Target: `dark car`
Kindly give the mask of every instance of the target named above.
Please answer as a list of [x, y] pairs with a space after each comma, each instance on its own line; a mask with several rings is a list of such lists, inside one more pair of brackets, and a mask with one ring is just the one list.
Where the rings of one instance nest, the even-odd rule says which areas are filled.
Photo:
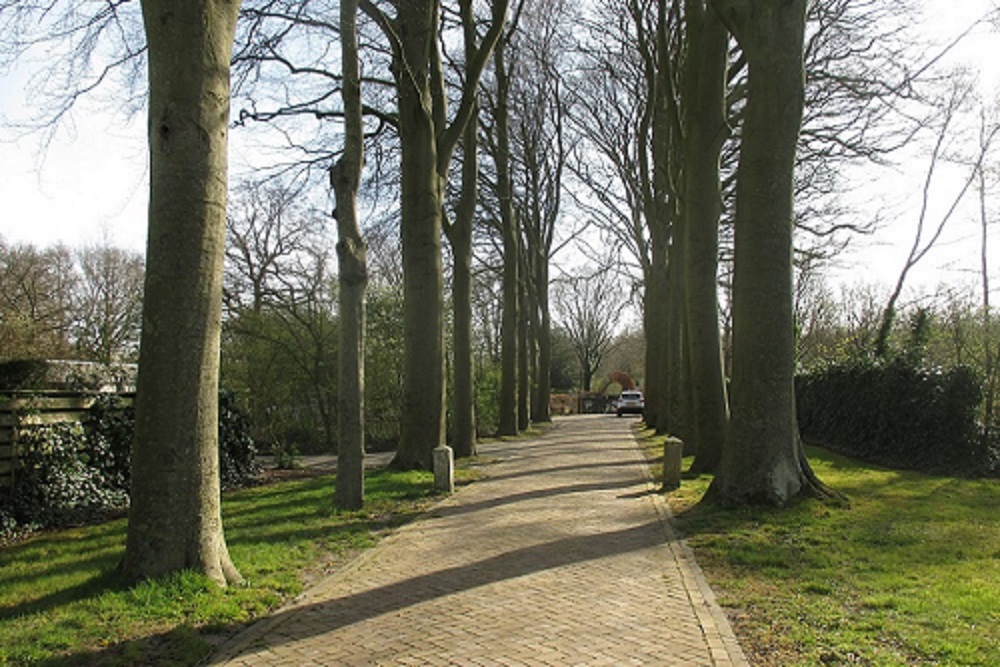
[[644, 410], [644, 401], [643, 394], [638, 391], [623, 391], [618, 400], [616, 410], [616, 414], [620, 417], [624, 414], [643, 414]]

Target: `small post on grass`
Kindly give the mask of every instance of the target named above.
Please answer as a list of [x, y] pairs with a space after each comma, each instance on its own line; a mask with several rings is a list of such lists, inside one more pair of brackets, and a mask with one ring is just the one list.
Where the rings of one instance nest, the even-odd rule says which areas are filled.
[[451, 493], [454, 491], [454, 457], [452, 448], [443, 444], [433, 450], [434, 485], [436, 490]]
[[675, 437], [669, 437], [664, 441], [663, 464], [663, 482], [664, 490], [670, 491], [680, 487], [683, 450], [683, 441]]

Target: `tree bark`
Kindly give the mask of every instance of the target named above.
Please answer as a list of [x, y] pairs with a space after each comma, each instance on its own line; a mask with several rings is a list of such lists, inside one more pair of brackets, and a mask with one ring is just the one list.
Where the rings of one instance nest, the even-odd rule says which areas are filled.
[[[530, 411], [531, 401], [531, 361], [534, 356], [534, 344], [529, 315], [522, 308], [519, 314], [518, 322], [517, 395], [517, 425], [518, 431], [524, 431], [529, 427], [531, 419]], [[527, 280], [521, 280], [519, 287], [519, 302], [523, 304], [531, 303], [527, 295], [528, 289]], [[522, 252], [522, 262], [519, 269], [520, 274], [526, 276], [527, 272]]]
[[463, 141], [462, 189], [453, 225], [448, 227], [448, 235], [453, 257], [453, 352], [454, 356], [453, 427], [452, 445], [456, 457], [468, 457], [476, 454], [476, 431], [471, 302], [472, 286], [472, 233], [477, 194], [478, 167], [477, 162], [477, 141], [478, 123], [474, 117], [468, 124]]
[[748, 90], [737, 185], [733, 295], [733, 370], [730, 438], [708, 495], [727, 505], [765, 504], [781, 506], [808, 490], [822, 491], [801, 451], [794, 411], [794, 342], [792, 264], [793, 172], [804, 98], [803, 45], [806, 0], [713, 0], [713, 6], [742, 46], [749, 68]]
[[497, 84], [496, 119], [497, 147], [496, 154], [497, 184], [503, 240], [503, 306], [501, 336], [501, 381], [498, 434], [502, 436], [516, 435], [518, 431], [518, 322], [520, 318], [520, 235], [517, 218], [513, 206], [513, 192], [510, 161], [509, 112], [509, 93], [510, 81], [505, 62], [505, 44], [501, 44], [495, 54], [495, 68]]
[[713, 472], [721, 458], [725, 442], [729, 416], [722, 357], [719, 317], [718, 286], [719, 226], [722, 209], [719, 170], [722, 146], [728, 134], [725, 109], [726, 76], [728, 53], [728, 32], [714, 11], [707, 10], [705, 0], [687, 0], [685, 12], [688, 42], [684, 92], [684, 196], [683, 201], [685, 311], [689, 333], [685, 344], [691, 367], [691, 384], [690, 389], [692, 414], [691, 435], [697, 454], [691, 469], [697, 472]]
[[[468, 457], [476, 455], [476, 421], [473, 352], [472, 294], [473, 224], [478, 194], [478, 104], [474, 104], [472, 113], [462, 137], [463, 154], [461, 191], [453, 223], [445, 227], [453, 257], [452, 300], [453, 308], [453, 352], [454, 356], [453, 421], [452, 446], [456, 457]], [[471, 1], [467, 0], [461, 6], [466, 62], [470, 62], [476, 52], [476, 31]]]
[[222, 527], [218, 451], [218, 390], [222, 287], [227, 188], [227, 130], [230, 97], [229, 67], [239, 2], [207, 0], [178, 3], [167, 0], [143, 0], [142, 7], [148, 47], [150, 191], [146, 274], [132, 467], [132, 490], [123, 574], [131, 582], [185, 569], [196, 569], [222, 585], [242, 581], [230, 558]]
[[549, 294], [549, 277], [548, 252], [545, 259], [535, 270], [535, 284], [537, 307], [537, 320], [535, 324], [537, 344], [537, 362], [535, 377], [532, 420], [536, 422], [551, 422], [550, 404], [551, 388], [551, 314]]
[[400, 3], [396, 25], [399, 44], [394, 63], [398, 98], [401, 150], [401, 232], [404, 285], [404, 384], [400, 439], [393, 465], [405, 469], [431, 469], [433, 449], [444, 444], [445, 396], [443, 268], [441, 250], [442, 218], [442, 183], [437, 171], [438, 158], [431, 88], [431, 51], [436, 48], [435, 4], [433, 0], [415, 0]]
[[364, 460], [365, 452], [364, 373], [366, 313], [365, 296], [368, 279], [366, 249], [358, 222], [357, 199], [364, 157], [362, 105], [357, 35], [358, 0], [342, 0], [340, 10], [340, 25], [343, 71], [342, 95], [345, 117], [345, 137], [344, 152], [331, 170], [330, 177], [336, 200], [335, 214], [339, 239], [337, 246], [339, 265], [338, 283], [340, 300], [338, 389], [338, 429], [339, 443], [335, 503], [344, 509], [360, 509], [364, 503]]
[[661, 399], [665, 408], [667, 432], [685, 441], [687, 454], [691, 454], [697, 443], [689, 437], [691, 424], [690, 405], [690, 373], [689, 358], [685, 351], [687, 343], [687, 333], [684, 300], [684, 246], [682, 242], [684, 222], [682, 217], [677, 217], [672, 227], [672, 241], [668, 249], [667, 272], [667, 284], [666, 349], [664, 353], [666, 364], [666, 393]]
[[[646, 108], [640, 123], [641, 135], [649, 134], [652, 140], [649, 146], [650, 155], [639, 161], [643, 180], [645, 222], [649, 232], [649, 260], [643, 264], [645, 283], [643, 322], [646, 336], [645, 390], [645, 422], [660, 434], [668, 432], [671, 413], [670, 400], [674, 379], [669, 370], [677, 355], [669, 350], [674, 341], [671, 335], [672, 325], [677, 314], [670, 306], [671, 290], [669, 265], [671, 238], [675, 220], [676, 180], [670, 172], [677, 149], [680, 122], [673, 80], [674, 63], [668, 40], [669, 29], [667, 2], [657, 6], [654, 58], [647, 62], [645, 75], [649, 94]], [[640, 143], [640, 150], [645, 151], [645, 143]]]
[[[503, 29], [508, 1], [498, 0], [492, 4], [492, 22], [478, 49], [467, 60], [460, 104], [449, 125], [437, 26], [442, 22], [438, 0], [417, 0], [395, 3], [398, 15], [391, 21], [368, 0], [362, 0], [360, 7], [380, 24], [393, 46], [393, 67], [398, 99], [398, 123], [401, 147], [401, 231], [404, 283], [404, 390], [400, 442], [392, 465], [402, 469], [431, 468], [434, 448], [445, 444], [445, 376], [443, 276], [441, 248], [444, 190], [453, 153], [474, 111], [480, 77]], [[471, 0], [462, 0], [462, 13], [471, 12]]]

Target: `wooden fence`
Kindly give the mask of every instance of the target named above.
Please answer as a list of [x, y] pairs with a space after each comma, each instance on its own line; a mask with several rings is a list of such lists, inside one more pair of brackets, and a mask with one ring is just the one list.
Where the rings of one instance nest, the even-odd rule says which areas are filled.
[[95, 400], [94, 395], [70, 391], [42, 391], [20, 392], [5, 392], [0, 400], [0, 493], [9, 493], [13, 486], [14, 477], [17, 473], [18, 443], [19, 434], [30, 428], [42, 425], [80, 421]]

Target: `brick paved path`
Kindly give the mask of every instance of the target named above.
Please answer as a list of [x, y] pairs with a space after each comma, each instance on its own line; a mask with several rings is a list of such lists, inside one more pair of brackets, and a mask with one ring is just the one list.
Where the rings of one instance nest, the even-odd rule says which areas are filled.
[[594, 665], [743, 665], [747, 663], [686, 546], [678, 542], [667, 522], [665, 505], [650, 487], [646, 466], [629, 431], [630, 419], [598, 415], [559, 419], [549, 433], [536, 440], [489, 444], [481, 453], [500, 460], [486, 468], [488, 477], [445, 500], [427, 517], [405, 527], [302, 596], [295, 604], [252, 626], [221, 648], [211, 665], [515, 665], [538, 666]]

